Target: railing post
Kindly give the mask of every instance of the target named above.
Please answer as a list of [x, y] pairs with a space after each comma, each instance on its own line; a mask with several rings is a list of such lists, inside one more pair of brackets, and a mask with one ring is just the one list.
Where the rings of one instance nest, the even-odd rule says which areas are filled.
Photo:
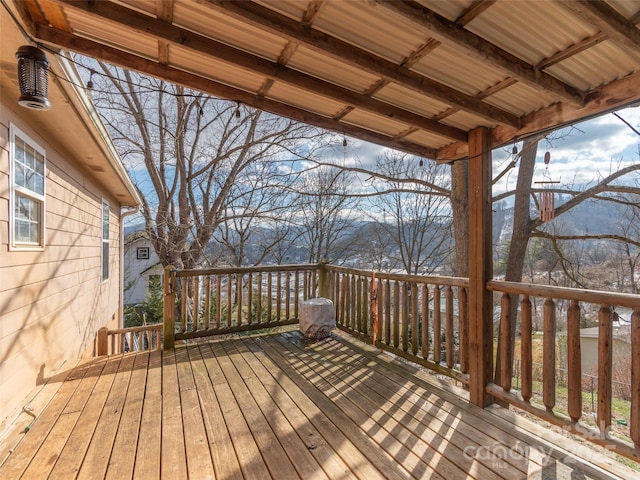
[[163, 299], [163, 349], [168, 350], [173, 349], [175, 345], [175, 295], [174, 274], [175, 268], [170, 265], [164, 268]]
[[487, 393], [486, 388], [491, 381], [493, 371], [493, 315], [492, 292], [487, 289], [487, 283], [492, 277], [492, 216], [491, 159], [491, 129], [481, 127], [471, 131], [469, 135], [469, 181], [468, 185], [469, 197], [469, 339], [470, 354], [469, 385], [470, 402], [481, 407], [487, 406], [493, 402], [493, 398]]
[[630, 414], [631, 436], [633, 442], [636, 448], [640, 448], [640, 308], [636, 306], [631, 318], [631, 346], [632, 350], [631, 373], [631, 410]]
[[103, 327], [98, 330], [97, 339], [97, 356], [102, 356], [108, 354], [108, 343], [107, 339], [108, 335], [108, 331], [106, 327]]
[[326, 261], [320, 261], [319, 264], [318, 287], [318, 297], [328, 298], [327, 272], [326, 267]]

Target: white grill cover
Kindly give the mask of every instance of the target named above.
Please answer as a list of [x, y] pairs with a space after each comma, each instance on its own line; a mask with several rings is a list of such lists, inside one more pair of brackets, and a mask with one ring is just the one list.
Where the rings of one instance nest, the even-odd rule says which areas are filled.
[[335, 329], [336, 325], [333, 306], [333, 302], [329, 299], [325, 298], [315, 298], [301, 302], [299, 312], [299, 329], [307, 338], [323, 338], [329, 336], [331, 331]]

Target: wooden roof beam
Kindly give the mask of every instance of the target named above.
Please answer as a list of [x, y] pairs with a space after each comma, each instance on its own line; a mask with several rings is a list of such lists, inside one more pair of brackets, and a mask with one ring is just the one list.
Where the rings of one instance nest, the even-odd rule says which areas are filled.
[[388, 147], [426, 158], [435, 158], [436, 150], [412, 142], [375, 132], [276, 101], [258, 96], [254, 93], [242, 90], [193, 74], [98, 43], [42, 24], [36, 24], [33, 34], [38, 40], [56, 47], [75, 52], [135, 71], [159, 78], [218, 97], [240, 102], [253, 107], [298, 121]]
[[[523, 116], [523, 128], [517, 129], [500, 126], [492, 129], [492, 135], [491, 148], [496, 148], [517, 140], [521, 140], [538, 133], [550, 131], [592, 118], [634, 104], [640, 104], [640, 73], [634, 73], [593, 90], [588, 95], [584, 107], [578, 108], [568, 104], [557, 103]], [[446, 163], [458, 159], [464, 158], [469, 155], [468, 143], [457, 142], [438, 149], [436, 160]]]
[[583, 20], [597, 28], [608, 36], [610, 40], [621, 46], [629, 51], [634, 52], [640, 59], [640, 32], [636, 27], [632, 20], [628, 20], [605, 2], [593, 0], [588, 1], [566, 0], [560, 4], [582, 18]]
[[411, 90], [448, 104], [496, 123], [516, 127], [520, 124], [519, 116], [500, 108], [486, 103], [435, 80], [430, 79], [346, 42], [314, 29], [305, 27], [303, 24], [263, 6], [250, 1], [234, 2], [215, 0], [202, 0], [213, 9], [224, 14], [243, 21], [257, 28], [302, 44], [311, 49], [360, 68], [374, 75], [399, 84]]
[[467, 141], [467, 132], [433, 120], [396, 106], [295, 70], [230, 46], [223, 43], [164, 22], [158, 21], [147, 15], [108, 1], [97, 2], [90, 6], [84, 3], [65, 2], [69, 8], [78, 8], [111, 22], [128, 27], [142, 34], [208, 55], [213, 56], [225, 62], [283, 83], [334, 99], [339, 102], [348, 104], [371, 113], [391, 118], [457, 141]]
[[446, 43], [455, 45], [472, 56], [503, 71], [507, 74], [530, 86], [544, 91], [564, 102], [577, 106], [582, 106], [584, 102], [583, 94], [577, 90], [554, 77], [539, 70], [517, 57], [462, 27], [462, 26], [448, 20], [414, 1], [376, 0], [380, 6], [405, 19], [428, 30], [436, 39]]

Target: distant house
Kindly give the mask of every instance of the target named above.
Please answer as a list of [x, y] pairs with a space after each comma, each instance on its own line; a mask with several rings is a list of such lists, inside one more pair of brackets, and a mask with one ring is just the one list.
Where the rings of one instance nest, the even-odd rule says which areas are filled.
[[0, 422], [10, 422], [43, 383], [66, 362], [93, 354], [96, 333], [102, 326], [119, 327], [122, 316], [122, 294], [121, 235], [124, 212], [140, 203], [136, 192], [85, 90], [81, 87], [83, 83], [70, 58], [63, 53], [45, 52], [48, 58], [50, 110], [36, 110], [18, 105], [19, 96], [16, 51], [27, 42], [3, 7], [0, 11], [1, 40], [0, 45]]
[[124, 283], [125, 287], [124, 296], [124, 305], [136, 305], [142, 303], [146, 297], [150, 280], [154, 277], [161, 279], [163, 274], [163, 267], [158, 257], [147, 236], [144, 232], [137, 232], [130, 235], [125, 238], [123, 263], [124, 269]]
[[[613, 369], [629, 369], [631, 364], [631, 328], [630, 317], [631, 311], [627, 312], [617, 311], [618, 316], [613, 323], [613, 340], [612, 347]], [[580, 339], [582, 371], [587, 374], [592, 374], [597, 375], [598, 351], [599, 327], [580, 329]]]

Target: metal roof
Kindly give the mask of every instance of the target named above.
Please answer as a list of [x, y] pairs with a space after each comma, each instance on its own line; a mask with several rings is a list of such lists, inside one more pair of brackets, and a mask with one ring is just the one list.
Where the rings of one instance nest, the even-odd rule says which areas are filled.
[[8, 0], [33, 38], [47, 45], [81, 53], [216, 95], [346, 134], [434, 159], [451, 160], [466, 156], [468, 132], [480, 127], [491, 128], [494, 147], [640, 101], [640, 0], [514, 2], [507, 0], [402, 1], [396, 0], [271, 0], [267, 1], [163, 0], [134, 1]]

